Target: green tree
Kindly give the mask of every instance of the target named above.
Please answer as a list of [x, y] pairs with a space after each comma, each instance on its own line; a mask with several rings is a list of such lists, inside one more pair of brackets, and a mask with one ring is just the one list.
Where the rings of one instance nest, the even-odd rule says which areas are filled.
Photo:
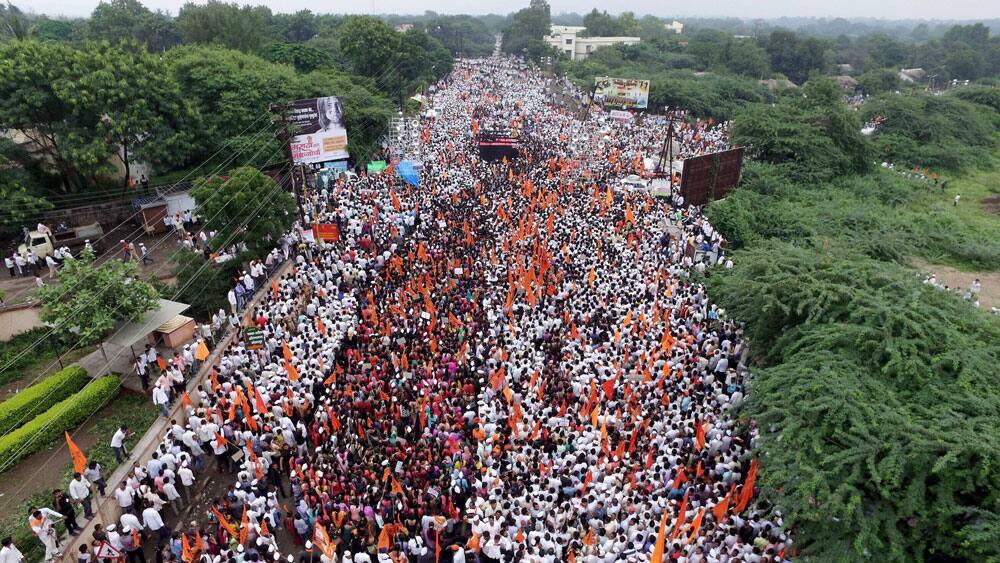
[[88, 23], [88, 36], [98, 41], [108, 41], [114, 44], [134, 40], [146, 46], [148, 50], [155, 52], [164, 50], [178, 44], [180, 38], [174, 26], [174, 21], [168, 14], [150, 11], [137, 0], [110, 0], [100, 2], [94, 10]]
[[502, 48], [504, 52], [516, 55], [526, 55], [530, 43], [534, 42], [533, 51], [539, 52], [538, 43], [542, 43], [545, 37], [549, 35], [551, 26], [551, 16], [549, 4], [543, 0], [532, 0], [529, 6], [515, 13], [511, 18], [510, 23], [504, 30]]
[[275, 34], [292, 43], [303, 43], [315, 36], [318, 31], [317, 17], [308, 10], [301, 10], [292, 14], [276, 14], [272, 16], [272, 22], [275, 29]]
[[864, 72], [858, 79], [859, 85], [864, 92], [869, 95], [876, 95], [888, 92], [894, 92], [900, 88], [901, 84], [898, 71], [890, 69], [885, 68], [881, 69], [874, 69]]
[[215, 250], [242, 243], [255, 255], [260, 256], [274, 245], [279, 237], [289, 229], [296, 220], [296, 204], [293, 196], [281, 188], [269, 177], [251, 167], [240, 167], [229, 171], [225, 177], [217, 176], [198, 179], [190, 192], [200, 207], [205, 218], [205, 228], [216, 233], [209, 243]]
[[177, 27], [185, 43], [194, 43], [217, 44], [246, 52], [256, 51], [271, 40], [267, 31], [272, 29], [272, 12], [265, 6], [241, 6], [224, 2], [220, 0], [210, 0], [205, 4], [186, 3], [179, 11], [176, 21]]
[[394, 80], [393, 73], [393, 63], [397, 60], [396, 55], [400, 45], [400, 35], [381, 20], [368, 16], [349, 16], [339, 30], [339, 46], [342, 53], [350, 62], [351, 67], [355, 73], [375, 79], [381, 85], [391, 85]]
[[793, 32], [785, 30], [774, 30], [766, 40], [764, 46], [769, 55], [772, 69], [783, 74], [797, 84], [803, 83], [808, 79], [810, 72], [823, 70], [825, 66], [825, 58], [823, 44], [817, 39], [812, 37], [803, 39]]
[[605, 36], [620, 36], [618, 23], [614, 17], [610, 15], [605, 11], [600, 12], [595, 8], [586, 15], [583, 22], [586, 29], [586, 35], [594, 37]]
[[772, 243], [736, 255], [734, 269], [709, 278], [709, 291], [734, 318], [746, 319], [751, 342], [762, 361], [753, 372], [753, 390], [742, 413], [756, 420], [762, 429], [757, 445], [761, 462], [762, 493], [767, 501], [781, 507], [787, 525], [795, 530], [801, 558], [812, 561], [988, 561], [1000, 559], [1000, 496], [996, 495], [1000, 476], [1000, 431], [994, 422], [1000, 398], [1000, 374], [995, 366], [1000, 349], [1000, 322], [948, 293], [922, 283], [912, 271], [852, 254]]
[[98, 342], [121, 320], [139, 321], [144, 313], [156, 307], [158, 296], [156, 289], [149, 283], [139, 278], [139, 265], [135, 262], [123, 262], [119, 260], [109, 260], [99, 265], [95, 264], [93, 253], [84, 252], [79, 258], [65, 261], [58, 273], [59, 284], [48, 284], [38, 289], [38, 296], [43, 306], [41, 317], [43, 321], [59, 326], [59, 333], [65, 337], [74, 339], [85, 345]]
[[276, 42], [270, 44], [260, 51], [261, 56], [271, 62], [290, 65], [300, 72], [310, 72], [317, 69], [333, 65], [333, 59], [330, 54], [322, 50], [305, 44], [297, 43]]
[[463, 57], [479, 57], [489, 55], [493, 51], [495, 40], [494, 36], [482, 21], [470, 16], [461, 15], [457, 16], [441, 16], [428, 20], [425, 24], [426, 32], [443, 44], [454, 56]]
[[192, 150], [197, 116], [169, 78], [163, 61], [130, 44], [119, 47], [89, 43], [79, 50], [56, 42], [18, 41], [0, 45], [0, 114], [0, 120], [7, 128], [20, 130], [38, 149], [38, 155], [51, 161], [69, 190], [78, 190], [111, 171], [110, 160], [119, 157], [126, 165], [134, 158], [168, 166], [184, 160]]

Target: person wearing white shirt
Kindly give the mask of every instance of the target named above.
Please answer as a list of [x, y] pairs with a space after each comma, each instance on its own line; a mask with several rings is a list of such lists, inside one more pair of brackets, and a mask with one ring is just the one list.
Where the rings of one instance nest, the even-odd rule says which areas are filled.
[[181, 484], [186, 503], [190, 503], [190, 491], [194, 484], [195, 478], [193, 473], [186, 462], [176, 471]]
[[143, 525], [151, 531], [157, 534], [157, 544], [161, 545], [170, 539], [171, 529], [164, 523], [160, 514], [154, 506], [149, 506], [142, 511]]
[[120, 518], [123, 533], [125, 534], [126, 528], [137, 531], [141, 534], [143, 527], [142, 523], [137, 515], [130, 513], [123, 513]]
[[4, 537], [0, 542], [3, 545], [0, 548], [0, 563], [22, 563], [24, 560], [24, 556], [13, 543], [11, 537]]
[[125, 447], [124, 442], [129, 433], [127, 426], [122, 425], [113, 435], [110, 446], [114, 453], [117, 462], [121, 463], [124, 459], [128, 457], [128, 453]]
[[180, 495], [172, 479], [165, 476], [163, 486], [163, 492], [167, 499], [176, 517], [179, 513], [180, 507], [178, 500], [180, 499]]
[[53, 510], [46, 508], [34, 510], [29, 519], [29, 524], [32, 531], [45, 547], [45, 552], [44, 561], [52, 561], [61, 554], [58, 549], [58, 536], [54, 526], [55, 521], [52, 519], [64, 519], [63, 515]]
[[123, 512], [128, 513], [133, 511], [134, 498], [133, 497], [133, 490], [129, 487], [125, 481], [122, 481], [113, 493], [119, 505]]
[[161, 385], [157, 385], [153, 390], [152, 398], [154, 405], [158, 406], [161, 410], [162, 417], [169, 417], [168, 407], [170, 400], [168, 395]]
[[75, 472], [69, 486], [69, 490], [70, 496], [74, 501], [82, 506], [85, 514], [85, 518], [90, 519], [93, 517], [90, 494], [91, 494], [91, 485], [79, 472]]

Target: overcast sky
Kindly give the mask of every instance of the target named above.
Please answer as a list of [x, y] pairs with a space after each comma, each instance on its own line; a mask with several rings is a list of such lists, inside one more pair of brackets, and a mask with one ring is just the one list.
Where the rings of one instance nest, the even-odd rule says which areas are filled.
[[[638, 14], [651, 14], [661, 16], [731, 16], [749, 18], [768, 18], [784, 16], [848, 17], [869, 17], [891, 19], [987, 19], [1000, 17], [1000, 1], [993, 0], [695, 0], [683, 3], [668, 2], [664, 0], [586, 0], [550, 0], [553, 13], [572, 12], [584, 13], [595, 7], [615, 13], [630, 10]], [[528, 4], [528, 0], [481, 0], [474, 2], [463, 0], [372, 0], [320, 2], [312, 0], [237, 0], [241, 3], [267, 5], [277, 12], [292, 12], [302, 9], [309, 9], [316, 13], [422, 13], [425, 9], [443, 13], [508, 13]], [[87, 16], [99, 0], [13, 0], [14, 4], [23, 9], [51, 15]], [[147, 7], [175, 13], [186, 0], [141, 0]]]

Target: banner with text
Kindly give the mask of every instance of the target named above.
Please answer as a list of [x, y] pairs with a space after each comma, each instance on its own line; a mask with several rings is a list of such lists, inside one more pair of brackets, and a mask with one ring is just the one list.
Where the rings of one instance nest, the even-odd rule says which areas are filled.
[[605, 108], [632, 109], [646, 109], [648, 104], [649, 80], [613, 78], [608, 77], [595, 77], [595, 88], [594, 101], [603, 104]]
[[295, 130], [295, 135], [291, 140], [291, 152], [295, 163], [315, 163], [347, 159], [349, 155], [347, 149], [348, 140], [345, 125], [342, 98], [331, 96], [294, 101], [290, 104], [289, 119]]

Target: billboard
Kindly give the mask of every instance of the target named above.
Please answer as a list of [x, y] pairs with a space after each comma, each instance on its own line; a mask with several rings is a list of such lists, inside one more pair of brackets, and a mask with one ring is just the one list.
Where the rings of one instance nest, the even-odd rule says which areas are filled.
[[723, 198], [739, 183], [744, 152], [744, 147], [738, 147], [730, 150], [684, 159], [680, 190], [686, 204], [700, 206], [712, 201]]
[[289, 104], [289, 118], [295, 133], [290, 142], [293, 162], [308, 164], [347, 159], [349, 155], [347, 149], [347, 134], [345, 126], [342, 98], [332, 96], [299, 100]]
[[603, 104], [605, 108], [630, 109], [646, 109], [648, 104], [649, 84], [648, 80], [614, 78], [608, 77], [596, 77], [595, 86], [594, 101]]

